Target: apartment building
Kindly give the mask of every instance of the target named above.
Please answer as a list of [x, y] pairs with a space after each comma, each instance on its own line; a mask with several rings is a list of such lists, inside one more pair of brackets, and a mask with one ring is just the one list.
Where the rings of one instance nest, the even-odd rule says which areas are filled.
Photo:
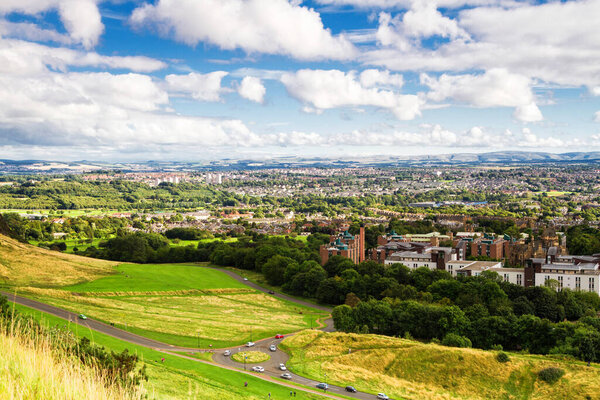
[[365, 260], [365, 228], [360, 226], [359, 235], [352, 235], [346, 230], [336, 235], [330, 236], [330, 244], [321, 245], [319, 251], [321, 259], [321, 265], [325, 265], [330, 257], [337, 255], [351, 259], [355, 263], [359, 263]]
[[600, 295], [600, 253], [592, 256], [558, 255], [549, 255], [545, 258], [532, 258], [525, 268], [526, 279], [525, 286], [544, 286], [551, 282], [556, 282], [558, 291], [567, 288], [576, 291], [583, 291], [594, 292]]

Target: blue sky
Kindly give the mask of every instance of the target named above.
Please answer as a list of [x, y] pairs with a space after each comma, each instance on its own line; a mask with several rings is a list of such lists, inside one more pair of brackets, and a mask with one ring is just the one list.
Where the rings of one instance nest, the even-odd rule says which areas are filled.
[[599, 1], [435, 0], [174, 0], [132, 1], [118, 0], [3, 0], [0, 4], [0, 157], [18, 159], [87, 160], [191, 160], [230, 157], [404, 155], [516, 150], [562, 152], [600, 150], [600, 33], [596, 26], [600, 8]]

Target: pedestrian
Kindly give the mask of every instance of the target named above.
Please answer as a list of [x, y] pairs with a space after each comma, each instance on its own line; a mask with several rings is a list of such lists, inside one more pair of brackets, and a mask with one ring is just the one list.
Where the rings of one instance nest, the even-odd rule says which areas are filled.
[[296, 393], [294, 390], [293, 395], [295, 397], [296, 397]]
[[290, 397], [294, 396], [293, 395], [293, 393], [291, 390], [290, 392]]
[[164, 356], [162, 359], [161, 357], [161, 361], [163, 364], [165, 360]]
[[269, 391], [268, 396], [269, 400], [271, 398], [271, 394]]
[[247, 387], [248, 386], [248, 382], [246, 380], [244, 383], [244, 387]]

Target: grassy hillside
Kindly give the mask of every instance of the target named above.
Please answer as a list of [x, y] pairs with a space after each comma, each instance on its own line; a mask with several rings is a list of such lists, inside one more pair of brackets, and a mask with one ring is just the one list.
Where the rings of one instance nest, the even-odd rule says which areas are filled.
[[[250, 374], [234, 371], [156, 351], [152, 349], [134, 345], [100, 333], [87, 330], [73, 324], [67, 324], [67, 328], [80, 337], [87, 337], [94, 343], [117, 352], [127, 349], [141, 358], [146, 365], [149, 378], [148, 382], [143, 382], [148, 396], [146, 400], [178, 400], [182, 399], [195, 400], [215, 399], [222, 400], [252, 400], [267, 399], [267, 393], [272, 393], [271, 399], [288, 399], [290, 388], [278, 384], [274, 381], [264, 381]], [[65, 326], [65, 321], [57, 317], [36, 311], [23, 306], [16, 306], [17, 310], [23, 314], [30, 315], [48, 327]], [[326, 397], [315, 394], [298, 391], [295, 399], [302, 400], [322, 400]], [[11, 398], [2, 396], [0, 390], [0, 399]], [[248, 382], [248, 386], [244, 387], [244, 382]], [[0, 356], [0, 367], [3, 361]], [[165, 362], [160, 361], [164, 356]], [[73, 400], [80, 399], [73, 396]]]
[[20, 293], [77, 313], [81, 313], [153, 339], [172, 344], [190, 347], [226, 347], [283, 333], [293, 332], [317, 325], [315, 320], [327, 314], [308, 307], [299, 306], [255, 290], [235, 280], [219, 270], [192, 265], [173, 264], [147, 265], [124, 264], [117, 267], [114, 275], [89, 282], [56, 289], [28, 287], [20, 287]]
[[117, 263], [93, 259], [47, 250], [21, 243], [4, 235], [0, 235], [0, 285], [11, 286], [30, 286], [53, 287], [75, 284], [96, 279], [113, 273], [113, 266]]
[[143, 394], [141, 389], [135, 394], [126, 392], [114, 385], [106, 384], [97, 371], [82, 366], [78, 360], [59, 357], [54, 354], [46, 342], [42, 339], [35, 342], [29, 339], [0, 333], [0, 394], [0, 398], [18, 400], [22, 399], [33, 400], [61, 399], [84, 400], [112, 400], [141, 399]]
[[[471, 349], [459, 349], [382, 336], [306, 331], [286, 339], [280, 347], [287, 349], [293, 355], [287, 366], [293, 372], [322, 381], [325, 373], [329, 382], [341, 385], [353, 385], [359, 390], [373, 393], [384, 392], [392, 398], [423, 399], [600, 399], [600, 369], [597, 364], [590, 367], [576, 361], [563, 361], [541, 356], [510, 354], [510, 361], [506, 363], [497, 362], [496, 352]], [[537, 371], [550, 366], [562, 368], [566, 374], [556, 383], [551, 385], [537, 379]]]

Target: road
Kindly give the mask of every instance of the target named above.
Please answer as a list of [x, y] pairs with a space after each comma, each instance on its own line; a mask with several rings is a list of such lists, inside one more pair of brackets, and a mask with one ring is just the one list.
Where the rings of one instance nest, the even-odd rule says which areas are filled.
[[[40, 311], [53, 315], [79, 325], [136, 345], [142, 346], [199, 362], [239, 371], [244, 367], [240, 364], [223, 355], [224, 349], [214, 349], [213, 363], [208, 362], [176, 353], [174, 352], [184, 352], [190, 354], [209, 351], [205, 349], [182, 347], [167, 344], [125, 331], [105, 323], [89, 318], [84, 320], [79, 318], [78, 314], [44, 303], [3, 291], [0, 291], [10, 301]], [[271, 355], [270, 360], [261, 364], [265, 369], [264, 373], [245, 372], [264, 380], [274, 382], [273, 378], [279, 378], [283, 372], [279, 368], [279, 363], [286, 364], [289, 358], [288, 354], [280, 350], [272, 352], [268, 349], [271, 344], [278, 345], [282, 339], [267, 338], [256, 342], [256, 346], [249, 348], [239, 346], [228, 348], [234, 354], [239, 351], [261, 351]], [[346, 392], [344, 388], [330, 385], [326, 393], [315, 388], [312, 390], [294, 386], [293, 383], [314, 387], [319, 382], [292, 373], [292, 379], [289, 383], [279, 381], [275, 382], [299, 391], [317, 392], [331, 398], [338, 398], [336, 394], [363, 400], [372, 400], [376, 398], [373, 394], [360, 392], [354, 393]], [[330, 312], [331, 308], [320, 306], [277, 293], [273, 296], [299, 304]], [[231, 271], [219, 269], [235, 279], [255, 289], [268, 293], [267, 289], [249, 281], [244, 281], [243, 278]], [[334, 322], [329, 318], [327, 326], [322, 328], [323, 331], [332, 331]], [[248, 370], [256, 364], [246, 366]], [[294, 334], [287, 334], [286, 337]]]

